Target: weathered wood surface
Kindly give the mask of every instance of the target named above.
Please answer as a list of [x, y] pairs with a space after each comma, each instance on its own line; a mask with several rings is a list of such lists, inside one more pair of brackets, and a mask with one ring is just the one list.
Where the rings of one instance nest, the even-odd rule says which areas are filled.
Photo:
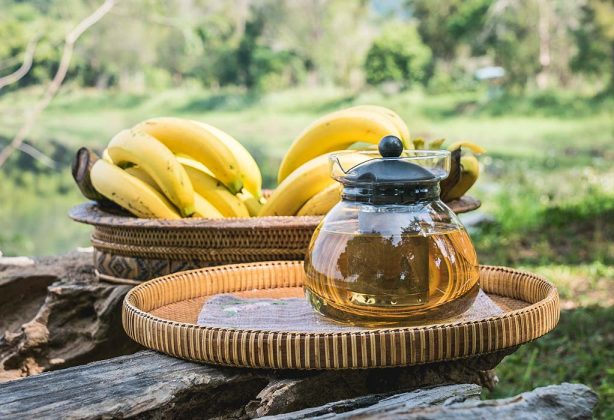
[[480, 400], [480, 388], [475, 385], [464, 384], [448, 385], [418, 390], [386, 397], [375, 395], [331, 403], [320, 407], [265, 418], [283, 420], [295, 420], [308, 418], [327, 419], [331, 418], [340, 419], [348, 418], [357, 419], [399, 419], [443, 420], [450, 419], [523, 419], [527, 420], [536, 419], [591, 419], [593, 410], [597, 402], [597, 395], [585, 385], [565, 383], [543, 387], [509, 398], [497, 400]]
[[479, 400], [482, 388], [474, 384], [454, 384], [427, 388], [399, 394], [375, 394], [328, 403], [322, 406], [274, 416], [265, 416], [269, 419], [293, 419], [320, 418], [347, 417], [352, 414], [377, 411], [385, 412], [385, 408], [398, 409], [400, 405], [408, 407], [419, 408], [442, 404], [453, 399], [457, 401]]
[[[115, 417], [158, 418], [250, 418], [278, 414], [280, 419], [329, 418], [333, 416], [367, 418], [419, 418], [423, 419], [474, 418], [590, 418], [597, 396], [585, 386], [567, 384], [542, 388], [504, 400], [479, 401], [480, 386], [472, 384], [446, 385], [393, 395], [390, 393], [403, 388], [404, 382], [382, 386], [387, 372], [383, 370], [371, 371], [375, 384], [348, 372], [340, 372], [331, 376], [307, 372], [286, 372], [285, 378], [272, 371], [222, 368], [187, 362], [150, 351], [143, 351], [135, 354], [53, 372], [0, 384], [0, 418], [79, 418], [89, 419]], [[304, 409], [336, 400], [339, 395], [360, 395], [361, 391], [372, 394], [327, 404], [321, 407]]]
[[121, 326], [121, 303], [130, 286], [112, 285], [98, 282], [94, 275], [91, 252], [75, 252], [64, 256], [43, 258], [35, 260], [23, 257], [15, 258], [0, 258], [0, 381], [13, 379], [46, 371], [135, 352], [141, 347], [129, 339]]
[[[187, 417], [196, 416], [227, 416], [256, 417], [287, 412], [363, 395], [398, 392], [419, 387], [465, 379], [475, 379], [475, 372], [466, 363], [463, 371], [459, 365], [441, 364], [405, 368], [322, 372], [253, 370], [234, 368], [223, 368], [183, 361], [151, 351], [142, 351], [135, 354], [47, 373], [0, 384], [0, 418], [24, 417], [31, 418], [88, 418], [137, 416], [142, 417], [158, 417], [164, 415]], [[485, 366], [486, 360], [465, 362]], [[490, 363], [495, 364], [503, 355], [493, 356]]]

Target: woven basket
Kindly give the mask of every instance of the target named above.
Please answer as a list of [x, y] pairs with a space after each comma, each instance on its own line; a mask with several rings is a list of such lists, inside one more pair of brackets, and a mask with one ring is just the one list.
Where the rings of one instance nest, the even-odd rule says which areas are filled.
[[421, 326], [373, 329], [337, 325], [331, 332], [319, 330], [305, 332], [305, 322], [300, 322], [299, 331], [266, 328], [250, 329], [212, 327], [196, 324], [199, 312], [206, 300], [219, 293], [249, 294], [253, 296], [258, 293], [275, 298], [300, 295], [304, 275], [302, 262], [268, 262], [207, 268], [174, 274], [144, 283], [132, 289], [125, 298], [123, 309], [123, 326], [130, 337], [144, 346], [184, 359], [230, 366], [284, 369], [338, 369], [404, 366], [470, 357], [520, 345], [544, 335], [555, 327], [559, 318], [559, 298], [555, 287], [541, 276], [502, 267], [482, 266], [480, 270], [480, 282], [486, 298], [497, 307], [472, 319], [454, 318], [443, 323]]
[[[207, 219], [192, 219], [170, 220], [146, 219], [108, 213], [102, 210], [93, 202], [77, 205], [68, 213], [73, 220], [94, 226], [91, 241], [94, 248], [94, 264], [99, 278], [108, 281], [137, 284], [143, 281], [180, 271], [210, 266], [236, 263], [285, 260], [303, 260], [312, 235], [322, 216]], [[469, 196], [447, 204], [457, 213], [468, 212], [479, 207], [481, 202]]]

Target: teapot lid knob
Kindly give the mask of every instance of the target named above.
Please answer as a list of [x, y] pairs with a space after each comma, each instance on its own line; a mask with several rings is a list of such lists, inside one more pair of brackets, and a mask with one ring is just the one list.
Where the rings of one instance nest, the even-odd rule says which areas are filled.
[[379, 143], [378, 148], [379, 152], [383, 158], [395, 158], [400, 156], [403, 151], [403, 144], [401, 140], [397, 137], [393, 135], [389, 135], [382, 138]]

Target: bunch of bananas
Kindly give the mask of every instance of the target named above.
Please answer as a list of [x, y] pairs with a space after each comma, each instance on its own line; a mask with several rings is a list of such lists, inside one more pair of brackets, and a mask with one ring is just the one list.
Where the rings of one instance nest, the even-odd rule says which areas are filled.
[[129, 129], [121, 131], [112, 138], [103, 154], [103, 158], [95, 161], [89, 171], [89, 181], [95, 192], [139, 217], [173, 219], [184, 217], [221, 218], [226, 217], [247, 217], [257, 215], [262, 205], [262, 177], [258, 166], [252, 156], [240, 143], [227, 133], [208, 124], [180, 118], [155, 118], [143, 122]]
[[330, 177], [328, 158], [330, 153], [347, 149], [359, 142], [377, 144], [381, 138], [387, 135], [394, 135], [400, 138], [406, 148], [413, 148], [408, 127], [398, 114], [388, 108], [372, 105], [362, 105], [330, 113], [312, 123], [294, 140], [281, 163], [278, 174], [278, 185], [260, 211], [258, 216], [322, 215], [326, 213], [340, 200], [341, 186]]
[[[444, 142], [443, 138], [426, 143], [423, 139], [410, 140], [410, 134], [406, 124], [395, 112], [385, 107], [370, 105], [363, 105], [350, 108], [328, 114], [311, 124], [294, 140], [282, 161], [278, 175], [278, 185], [259, 212], [258, 216], [324, 215], [340, 200], [342, 186], [330, 177], [328, 158], [331, 152], [340, 151], [354, 146], [357, 142], [373, 144], [366, 149], [375, 149], [381, 138], [387, 135], [393, 135], [401, 139], [406, 149], [441, 149]], [[477, 154], [485, 152], [481, 147], [469, 141], [456, 142], [447, 148], [453, 153], [451, 173], [446, 184], [442, 184], [442, 200], [449, 201], [459, 198], [474, 184], [479, 174], [479, 165], [474, 155], [461, 156], [461, 148]], [[360, 156], [354, 156], [355, 162], [344, 162], [349, 167], [359, 163]]]
[[[113, 137], [104, 151], [102, 159], [90, 158], [86, 170], [72, 169], [77, 183], [86, 197], [102, 202], [106, 200], [115, 203], [138, 217], [174, 219], [182, 217], [222, 218], [227, 217], [325, 215], [340, 199], [342, 186], [330, 177], [328, 159], [331, 153], [353, 148], [373, 149], [383, 136], [393, 135], [401, 139], [406, 149], [440, 149], [444, 144], [443, 138], [427, 142], [420, 138], [411, 140], [408, 127], [398, 114], [388, 108], [372, 105], [361, 105], [330, 113], [312, 123], [294, 140], [282, 161], [278, 174], [278, 186], [265, 201], [262, 192], [262, 177], [258, 166], [248, 151], [235, 139], [227, 133], [213, 126], [192, 120], [169, 117], [150, 119], [120, 132]], [[442, 200], [449, 201], [459, 198], [475, 183], [479, 175], [479, 165], [474, 155], [461, 155], [461, 148], [477, 154], [485, 152], [482, 148], [470, 142], [462, 141], [448, 147], [452, 152], [452, 169], [449, 177], [442, 182]], [[364, 154], [347, 154], [345, 164], [352, 166], [368, 159]], [[86, 176], [76, 176], [76, 171]]]

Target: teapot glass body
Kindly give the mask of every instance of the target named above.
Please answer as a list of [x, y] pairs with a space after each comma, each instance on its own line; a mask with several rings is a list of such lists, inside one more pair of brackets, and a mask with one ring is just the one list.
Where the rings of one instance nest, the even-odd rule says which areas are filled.
[[[370, 326], [433, 322], [448, 318], [463, 312], [471, 306], [479, 290], [479, 271], [476, 254], [470, 238], [456, 214], [439, 199], [439, 181], [446, 176], [446, 156], [440, 154], [435, 164], [429, 151], [407, 151], [414, 165], [420, 165], [422, 159], [433, 177], [416, 181], [415, 173], [403, 182], [383, 182], [391, 174], [383, 173], [376, 167], [354, 170], [344, 168], [339, 155], [331, 157], [333, 177], [344, 184], [342, 199], [323, 219], [313, 235], [305, 262], [305, 291], [308, 301], [321, 314], [341, 322]], [[370, 161], [356, 165], [352, 155], [354, 169]], [[363, 179], [369, 182], [352, 182]], [[391, 166], [384, 166], [386, 172]]]

